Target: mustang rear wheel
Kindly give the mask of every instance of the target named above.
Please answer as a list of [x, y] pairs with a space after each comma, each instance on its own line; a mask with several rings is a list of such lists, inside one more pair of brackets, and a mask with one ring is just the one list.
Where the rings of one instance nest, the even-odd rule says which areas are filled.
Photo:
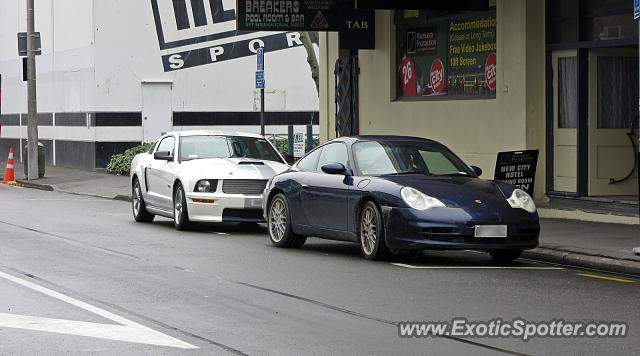
[[298, 235], [293, 233], [291, 224], [290, 213], [286, 197], [282, 194], [277, 194], [271, 201], [268, 208], [268, 225], [269, 237], [272, 244], [277, 247], [288, 248], [297, 248], [302, 246], [306, 241], [307, 237]]
[[177, 230], [186, 230], [190, 228], [192, 224], [189, 219], [186, 198], [183, 187], [178, 182], [174, 192], [173, 206], [174, 204], [174, 225]]
[[151, 222], [155, 219], [155, 215], [148, 212], [144, 201], [140, 184], [137, 178], [134, 178], [132, 186], [132, 208], [133, 216], [136, 222]]
[[520, 257], [522, 250], [493, 250], [489, 251], [489, 253], [495, 263], [508, 263], [513, 261]]
[[365, 203], [360, 214], [360, 223], [359, 234], [362, 253], [365, 258], [371, 260], [383, 260], [389, 258], [390, 252], [386, 244], [384, 236], [384, 229], [381, 215], [377, 207], [373, 202], [370, 201]]

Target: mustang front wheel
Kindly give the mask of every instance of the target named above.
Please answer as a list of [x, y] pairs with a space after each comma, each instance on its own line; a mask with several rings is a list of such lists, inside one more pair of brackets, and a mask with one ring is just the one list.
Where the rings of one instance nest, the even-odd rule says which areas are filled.
[[388, 258], [390, 253], [385, 241], [383, 224], [381, 216], [377, 207], [373, 202], [369, 201], [364, 204], [360, 216], [360, 225], [359, 234], [362, 253], [365, 258], [371, 260], [382, 260]]
[[178, 182], [174, 192], [173, 206], [174, 204], [174, 225], [177, 230], [186, 230], [192, 225], [189, 219], [187, 206], [186, 197], [184, 190], [181, 184]]
[[293, 233], [291, 223], [290, 214], [286, 197], [282, 194], [277, 194], [271, 201], [268, 208], [268, 223], [269, 237], [272, 244], [277, 247], [290, 248], [297, 248], [302, 246], [306, 241], [307, 237], [298, 235]]
[[137, 178], [134, 178], [132, 186], [132, 210], [134, 218], [136, 222], [153, 222], [155, 215], [148, 212], [144, 201], [140, 184]]

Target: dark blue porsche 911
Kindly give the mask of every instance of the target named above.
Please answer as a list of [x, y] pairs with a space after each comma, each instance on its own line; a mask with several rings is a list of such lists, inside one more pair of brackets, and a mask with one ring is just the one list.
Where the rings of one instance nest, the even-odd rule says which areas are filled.
[[487, 251], [496, 262], [507, 262], [518, 258], [523, 250], [537, 247], [540, 228], [535, 205], [532, 199], [526, 192], [506, 183], [480, 179], [481, 169], [467, 165], [444, 145], [428, 139], [393, 136], [360, 136], [335, 139], [310, 152], [287, 171], [274, 177], [268, 182], [263, 195], [263, 208], [271, 242], [278, 247], [301, 247], [309, 236], [360, 243], [363, 256], [368, 259], [383, 259], [392, 254], [409, 254], [426, 249], [466, 249]]

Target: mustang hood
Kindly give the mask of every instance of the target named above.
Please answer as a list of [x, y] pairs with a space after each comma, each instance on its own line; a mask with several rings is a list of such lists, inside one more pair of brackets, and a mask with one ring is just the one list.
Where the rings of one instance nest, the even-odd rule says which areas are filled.
[[467, 210], [471, 207], [480, 207], [489, 208], [486, 210], [495, 211], [510, 207], [503, 193], [494, 182], [488, 181], [473, 177], [453, 176], [431, 176], [409, 175], [407, 176], [390, 176], [384, 178], [400, 185], [414, 188], [428, 195], [436, 198], [443, 202], [447, 207], [460, 208]]
[[208, 179], [263, 179], [267, 180], [289, 168], [289, 166], [285, 164], [272, 161], [244, 158], [215, 158], [211, 159], [201, 159], [183, 162], [184, 169], [199, 171], [202, 177]]

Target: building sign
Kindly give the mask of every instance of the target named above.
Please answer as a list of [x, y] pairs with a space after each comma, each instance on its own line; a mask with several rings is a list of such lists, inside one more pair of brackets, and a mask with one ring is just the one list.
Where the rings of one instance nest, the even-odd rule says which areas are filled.
[[500, 152], [498, 154], [494, 176], [494, 180], [511, 184], [525, 191], [533, 197], [534, 186], [534, 182], [539, 151], [537, 150], [529, 150], [525, 151]]
[[266, 53], [300, 46], [303, 46], [298, 32], [278, 33], [241, 32], [236, 29], [237, 15], [235, 0], [150, 0], [152, 7], [164, 71], [168, 72], [255, 55], [258, 49], [263, 47]]
[[[239, 18], [238, 25], [238, 30], [259, 31], [279, 30], [288, 31], [335, 31], [341, 28], [340, 18], [339, 13], [338, 0], [238, 0], [238, 14]], [[345, 4], [348, 2], [341, 1]]]
[[[420, 11], [408, 18], [406, 10], [396, 11], [398, 80], [397, 88], [399, 97], [419, 96], [423, 97], [436, 96], [453, 99], [460, 98], [464, 99], [495, 98], [498, 72], [496, 57], [497, 46], [496, 41], [496, 19], [495, 10], [480, 12], [463, 12], [436, 16], [432, 19], [425, 15], [426, 11]], [[412, 67], [411, 76], [407, 76], [405, 68], [408, 62]]]

